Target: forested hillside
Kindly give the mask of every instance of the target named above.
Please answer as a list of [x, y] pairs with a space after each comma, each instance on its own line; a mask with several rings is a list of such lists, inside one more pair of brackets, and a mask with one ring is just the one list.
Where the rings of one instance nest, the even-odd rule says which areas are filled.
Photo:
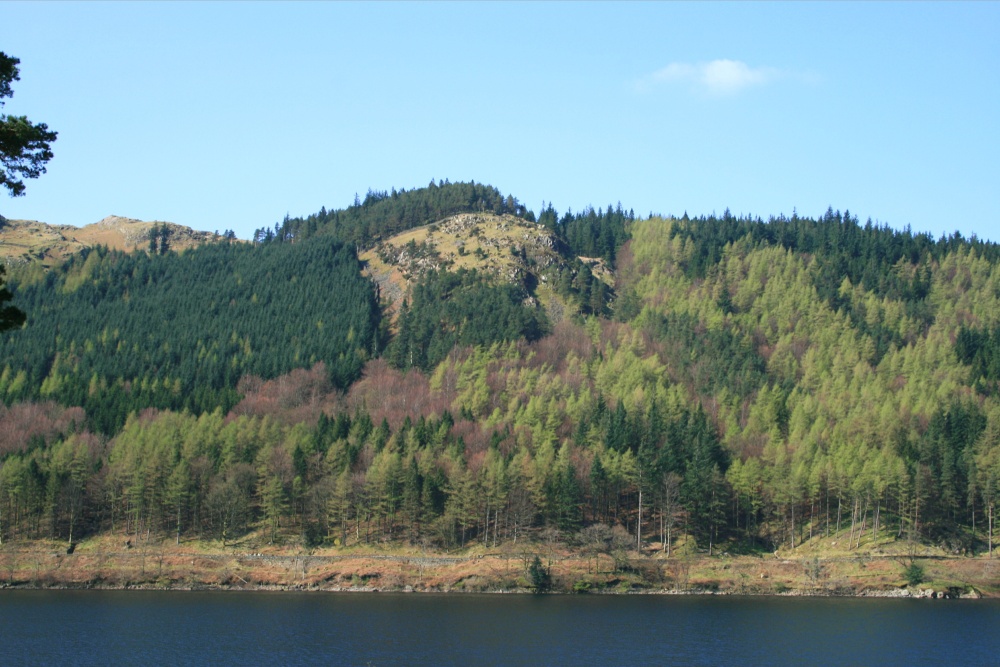
[[474, 183], [436, 183], [432, 180], [428, 187], [410, 190], [393, 188], [391, 192], [369, 190], [363, 201], [356, 196], [353, 206], [328, 212], [324, 207], [317, 213], [304, 218], [286, 218], [272, 230], [265, 228], [257, 230], [254, 240], [265, 242], [308, 238], [317, 234], [329, 235], [364, 248], [370, 246], [376, 239], [388, 237], [411, 228], [434, 222], [458, 213], [475, 213], [512, 214], [523, 218], [528, 210], [511, 196], [504, 197], [495, 187]]
[[[353, 245], [478, 206], [535, 218], [492, 187], [442, 184], [418, 191], [374, 194], [347, 210], [287, 221], [256, 246], [225, 245], [156, 257], [97, 251], [81, 255], [35, 284], [12, 284], [30, 324], [1, 340], [5, 369], [0, 386], [9, 408], [1, 415], [0, 528], [5, 538], [49, 535], [70, 538], [108, 529], [227, 539], [258, 530], [270, 540], [336, 545], [393, 541], [460, 547], [474, 541], [494, 545], [547, 530], [583, 549], [601, 549], [615, 539], [634, 545], [736, 552], [794, 548], [818, 536], [834, 536], [849, 549], [920, 540], [960, 551], [991, 549], [993, 507], [1000, 488], [1000, 360], [1000, 249], [955, 235], [940, 240], [872, 225], [832, 210], [820, 219], [637, 219], [619, 207], [560, 216], [549, 205], [537, 219], [565, 243], [565, 291], [598, 289], [576, 257], [601, 257], [617, 270], [615, 288], [557, 323], [548, 322], [519, 286], [499, 284], [474, 272], [430, 271], [413, 284], [395, 336], [386, 340], [371, 283], [360, 278]], [[43, 426], [28, 428], [30, 409]]]
[[354, 250], [327, 238], [296, 245], [259, 247], [235, 242], [208, 245], [180, 254], [125, 253], [100, 247], [78, 253], [37, 281], [24, 284], [12, 281], [19, 307], [27, 313], [28, 325], [1, 338], [0, 392], [7, 402], [49, 400], [86, 409], [89, 427], [107, 435], [118, 433], [128, 414], [150, 407], [198, 412], [227, 411], [238, 401], [237, 383], [245, 376], [275, 377], [302, 366], [325, 362], [333, 386], [344, 388], [358, 377], [365, 360], [379, 351], [379, 307], [373, 285], [361, 276]]
[[[271, 229], [262, 228], [255, 231], [254, 242], [279, 242], [304, 239], [318, 234], [332, 236], [366, 250], [378, 241], [415, 227], [430, 224], [460, 213], [489, 213], [496, 215], [510, 214], [531, 222], [536, 222], [535, 214], [511, 195], [504, 196], [496, 187], [474, 183], [431, 182], [427, 187], [409, 190], [369, 191], [363, 200], [356, 197], [353, 206], [328, 212], [324, 206], [319, 212], [306, 217], [286, 218]], [[567, 258], [580, 256], [601, 257], [612, 263], [618, 249], [627, 239], [627, 225], [636, 218], [632, 211], [625, 212], [619, 204], [595, 211], [591, 206], [576, 215], [569, 209], [561, 217], [550, 202], [542, 211], [537, 221], [557, 234], [567, 244]]]

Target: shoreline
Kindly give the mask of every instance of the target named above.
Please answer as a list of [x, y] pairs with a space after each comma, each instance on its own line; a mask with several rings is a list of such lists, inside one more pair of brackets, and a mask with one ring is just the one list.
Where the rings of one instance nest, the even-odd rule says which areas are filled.
[[580, 593], [569, 591], [552, 590], [541, 593], [528, 589], [498, 590], [435, 590], [408, 588], [400, 589], [383, 589], [375, 587], [322, 587], [289, 585], [245, 586], [195, 584], [164, 587], [152, 584], [104, 585], [99, 583], [46, 585], [26, 582], [0, 584], [0, 591], [108, 591], [161, 592], [278, 593], [417, 595], [476, 596], [542, 595], [583, 597], [592, 596], [653, 596], [686, 597], [693, 596], [755, 598], [857, 598], [882, 599], [995, 600], [997, 596], [985, 596], [975, 590], [957, 595], [945, 591], [900, 589], [896, 590], [875, 590], [867, 589], [851, 592], [825, 592], [792, 590], [779, 593], [718, 591], [692, 589], [684, 590], [669, 589], [621, 591], [609, 590]]
[[[254, 552], [210, 543], [144, 542], [125, 551], [109, 536], [81, 542], [69, 554], [63, 543], [39, 541], [0, 545], [0, 590], [90, 590], [307, 592], [328, 593], [395, 593], [535, 595], [529, 564], [538, 555], [552, 583], [545, 594], [620, 595], [711, 595], [753, 597], [831, 597], [929, 599], [1000, 599], [1000, 559], [929, 553], [915, 555], [858, 553], [848, 554], [789, 553], [782, 555], [666, 555], [656, 552], [615, 557], [528, 544], [504, 551], [477, 552], [473, 547], [461, 555], [410, 550], [363, 548], [307, 550], [295, 546], [254, 548]], [[920, 581], [907, 580], [906, 565], [919, 564]]]

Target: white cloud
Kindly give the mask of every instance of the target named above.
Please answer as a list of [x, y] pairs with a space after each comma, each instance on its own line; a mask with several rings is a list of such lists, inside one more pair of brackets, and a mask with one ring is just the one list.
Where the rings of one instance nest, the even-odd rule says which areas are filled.
[[752, 67], [740, 61], [720, 59], [708, 62], [692, 64], [688, 63], [672, 63], [657, 71], [639, 83], [639, 88], [644, 91], [652, 85], [664, 83], [687, 83], [714, 95], [728, 95], [737, 93], [744, 89], [768, 83], [779, 78], [782, 74], [778, 69], [767, 67]]

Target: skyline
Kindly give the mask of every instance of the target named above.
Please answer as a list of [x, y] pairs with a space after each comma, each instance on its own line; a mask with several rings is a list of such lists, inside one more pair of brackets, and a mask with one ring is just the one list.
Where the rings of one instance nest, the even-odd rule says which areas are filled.
[[47, 174], [28, 182], [25, 197], [0, 199], [0, 216], [82, 226], [112, 215], [174, 222], [205, 231], [232, 229], [243, 239], [290, 216], [348, 206], [367, 191], [422, 187], [432, 180], [488, 182], [538, 212], [545, 200], [562, 212], [619, 203], [638, 214], [684, 214], [821, 215], [829, 206], [898, 229], [1000, 240], [992, 215], [999, 207], [1000, 46], [992, 35], [1000, 24], [1000, 5], [993, 3], [702, 4], [442, 3], [5, 3], [0, 12], [0, 50], [21, 60], [21, 77], [2, 112], [46, 123], [59, 134]]

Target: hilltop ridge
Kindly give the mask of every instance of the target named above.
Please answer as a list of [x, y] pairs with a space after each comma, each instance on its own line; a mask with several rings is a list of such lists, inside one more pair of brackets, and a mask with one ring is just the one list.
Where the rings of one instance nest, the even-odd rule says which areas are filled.
[[146, 247], [154, 231], [165, 227], [169, 232], [170, 246], [176, 250], [182, 250], [222, 238], [210, 232], [200, 231], [176, 223], [160, 221], [146, 221], [115, 215], [109, 215], [101, 220], [83, 227], [76, 227], [69, 225], [55, 225], [33, 220], [6, 219], [0, 216], [0, 261], [9, 264], [26, 264], [37, 262], [48, 268], [85, 248], [103, 245], [115, 250], [130, 251]]

